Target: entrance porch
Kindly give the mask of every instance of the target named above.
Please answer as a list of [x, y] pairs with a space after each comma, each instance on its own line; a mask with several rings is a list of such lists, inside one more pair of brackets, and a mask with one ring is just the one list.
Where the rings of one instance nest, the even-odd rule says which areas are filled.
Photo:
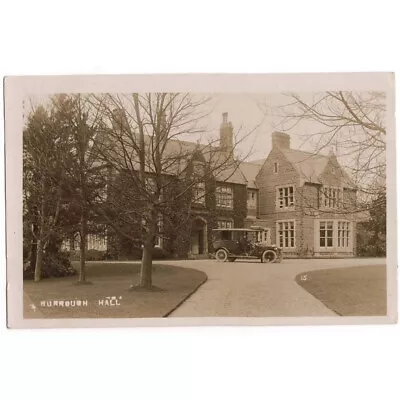
[[192, 223], [191, 236], [190, 247], [188, 257], [193, 259], [194, 258], [208, 258], [208, 249], [207, 226], [207, 222], [204, 218], [200, 217], [196, 217]]

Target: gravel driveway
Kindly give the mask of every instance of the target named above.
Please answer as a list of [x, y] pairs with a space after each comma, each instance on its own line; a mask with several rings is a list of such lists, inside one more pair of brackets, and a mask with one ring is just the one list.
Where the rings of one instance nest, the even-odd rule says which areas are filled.
[[282, 264], [263, 264], [259, 262], [248, 262], [220, 263], [213, 260], [177, 261], [170, 262], [176, 265], [193, 268], [203, 271], [208, 275], [208, 279], [201, 287], [170, 315], [170, 317], [283, 317], [306, 316], [338, 316], [296, 283], [294, 279], [300, 273], [313, 270], [329, 268], [367, 265], [385, 263], [385, 259], [355, 259], [329, 260], [313, 259], [311, 260], [284, 260]]

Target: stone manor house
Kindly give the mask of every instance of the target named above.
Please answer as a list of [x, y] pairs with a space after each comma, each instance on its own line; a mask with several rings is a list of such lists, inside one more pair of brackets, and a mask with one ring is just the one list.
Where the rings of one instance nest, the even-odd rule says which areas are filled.
[[[216, 178], [213, 185], [206, 184], [200, 189], [208, 193], [193, 204], [191, 222], [187, 232], [182, 232], [183, 255], [189, 258], [206, 258], [211, 250], [213, 228], [242, 228], [256, 225], [267, 228], [269, 240], [283, 248], [284, 256], [289, 257], [351, 257], [355, 255], [356, 243], [356, 188], [347, 174], [339, 164], [333, 151], [328, 156], [309, 153], [291, 148], [289, 133], [273, 132], [271, 136], [272, 148], [266, 159], [248, 162], [242, 162], [236, 170], [223, 179]], [[228, 115], [224, 112], [220, 130], [220, 147], [232, 147], [233, 139], [233, 126], [228, 120]], [[87, 249], [107, 250], [107, 239], [89, 235]], [[169, 253], [174, 251], [165, 240], [157, 239], [157, 247], [167, 249]], [[184, 142], [195, 151], [196, 143]]]

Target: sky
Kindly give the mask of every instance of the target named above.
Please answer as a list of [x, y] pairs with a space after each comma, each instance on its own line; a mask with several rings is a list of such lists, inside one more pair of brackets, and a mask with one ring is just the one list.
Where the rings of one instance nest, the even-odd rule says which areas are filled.
[[[209, 105], [210, 113], [205, 120], [205, 124], [216, 138], [219, 134], [219, 128], [222, 121], [222, 113], [228, 112], [228, 121], [232, 122], [234, 130], [234, 134], [238, 135], [239, 140], [243, 139], [237, 149], [248, 156], [247, 161], [262, 159], [267, 157], [271, 149], [271, 132], [288, 129], [290, 127], [282, 123], [282, 118], [276, 116], [279, 108], [289, 103], [290, 99], [286, 95], [279, 93], [227, 93], [223, 94], [210, 94], [211, 99]], [[314, 151], [314, 146], [310, 143], [304, 143], [304, 138], [310, 133], [314, 132], [319, 128], [315, 124], [308, 122], [303, 122], [297, 126], [297, 130], [287, 132], [291, 135], [291, 147], [295, 149], [301, 149], [305, 151]]]
[[[287, 131], [291, 137], [291, 148], [313, 152], [318, 151], [323, 154], [328, 155], [331, 146], [325, 148], [321, 151], [321, 145], [317, 145], [310, 140], [310, 135], [325, 131], [326, 127], [312, 121], [301, 121], [295, 128], [291, 129], [282, 122], [282, 117], [277, 116], [278, 111], [282, 113], [282, 106], [287, 105], [291, 100], [288, 96], [282, 93], [229, 93], [193, 93], [194, 100], [208, 98], [209, 99], [199, 112], [205, 116], [199, 123], [205, 132], [201, 134], [184, 135], [181, 139], [206, 143], [212, 138], [214, 143], [219, 137], [219, 131], [222, 120], [222, 114], [228, 112], [228, 120], [232, 123], [235, 137], [241, 142], [235, 150], [238, 159], [249, 161], [259, 160], [267, 157], [271, 149], [271, 135], [273, 131]], [[28, 108], [34, 105], [48, 102], [48, 97], [31, 96], [25, 103]], [[346, 150], [335, 148], [339, 162], [344, 166], [351, 163], [348, 157], [340, 154]], [[308, 102], [318, 93], [298, 93], [302, 99]], [[127, 110], [130, 105], [127, 101]]]
[[[217, 139], [219, 136], [219, 131], [223, 113], [228, 112], [228, 121], [232, 122], [235, 136], [236, 134], [240, 143], [237, 147], [237, 151], [245, 155], [248, 161], [266, 158], [271, 148], [271, 132], [284, 128], [280, 122], [280, 118], [275, 118], [271, 116], [271, 110], [288, 103], [288, 99], [284, 94], [246, 93], [206, 93], [193, 95], [203, 99], [206, 97], [210, 100], [203, 106], [205, 116], [200, 125], [205, 128], [206, 132], [202, 134], [202, 138], [192, 135], [185, 139], [195, 141], [199, 138], [205, 141], [210, 137]], [[25, 118], [31, 107], [40, 104], [48, 104], [48, 96], [30, 96], [25, 103], [26, 109]], [[293, 148], [297, 148], [301, 147], [301, 141], [294, 135], [292, 135], [291, 144]], [[307, 130], [303, 127], [301, 132], [305, 134]], [[302, 149], [312, 151], [312, 147]], [[268, 113], [266, 114], [265, 109], [267, 105]]]

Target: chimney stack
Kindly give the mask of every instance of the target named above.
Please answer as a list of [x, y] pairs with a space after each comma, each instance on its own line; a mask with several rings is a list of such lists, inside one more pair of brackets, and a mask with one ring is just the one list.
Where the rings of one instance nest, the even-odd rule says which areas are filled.
[[290, 135], [286, 133], [282, 132], [278, 132], [276, 131], [272, 133], [272, 148], [290, 149]]
[[221, 150], [222, 150], [229, 153], [233, 151], [233, 126], [231, 122], [228, 122], [228, 113], [224, 112], [222, 115], [223, 118], [220, 127], [220, 146]]
[[118, 131], [129, 132], [130, 130], [130, 126], [124, 109], [120, 108], [115, 108], [112, 112], [112, 113], [111, 121], [113, 129]]

